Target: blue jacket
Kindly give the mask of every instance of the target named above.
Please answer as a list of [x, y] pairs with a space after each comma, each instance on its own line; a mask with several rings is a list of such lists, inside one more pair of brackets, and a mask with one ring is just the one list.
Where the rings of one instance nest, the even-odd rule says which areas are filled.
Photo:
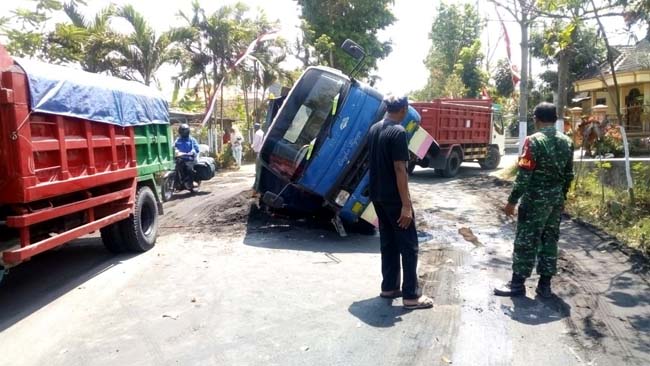
[[[198, 143], [196, 139], [190, 136], [189, 138], [177, 138], [175, 142], [175, 149], [182, 153], [193, 153], [194, 156], [198, 155], [199, 149]], [[192, 160], [195, 158], [192, 156], [184, 156], [183, 159], [188, 160]]]

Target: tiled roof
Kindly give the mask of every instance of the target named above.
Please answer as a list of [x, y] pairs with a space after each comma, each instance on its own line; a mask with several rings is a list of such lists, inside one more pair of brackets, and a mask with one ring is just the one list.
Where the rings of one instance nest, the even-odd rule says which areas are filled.
[[[617, 73], [644, 70], [650, 70], [650, 40], [644, 39], [633, 46], [614, 46], [618, 54], [614, 62], [615, 69]], [[600, 77], [601, 73], [605, 75], [611, 74], [611, 68], [608, 62], [605, 62], [597, 68], [592, 69], [581, 76], [581, 80], [596, 78]]]

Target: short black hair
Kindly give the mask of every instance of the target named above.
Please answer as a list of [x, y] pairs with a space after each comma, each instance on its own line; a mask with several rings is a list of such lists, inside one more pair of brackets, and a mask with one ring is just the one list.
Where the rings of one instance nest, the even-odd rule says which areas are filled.
[[400, 97], [399, 96], [389, 95], [384, 100], [385, 105], [386, 103], [387, 111], [390, 113], [395, 113], [400, 111], [404, 108], [408, 106], [408, 97], [404, 96]]
[[547, 123], [552, 123], [556, 122], [557, 118], [556, 106], [554, 104], [547, 102], [542, 102], [537, 105], [534, 110], [533, 114], [540, 122]]

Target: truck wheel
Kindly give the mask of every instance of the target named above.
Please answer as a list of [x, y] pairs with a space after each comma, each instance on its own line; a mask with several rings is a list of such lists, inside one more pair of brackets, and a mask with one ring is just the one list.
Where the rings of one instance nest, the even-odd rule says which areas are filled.
[[157, 203], [154, 194], [149, 187], [143, 186], [138, 189], [136, 196], [134, 212], [128, 219], [121, 221], [121, 227], [126, 249], [133, 252], [145, 252], [152, 248], [155, 244], [158, 228], [158, 212]]
[[498, 148], [494, 146], [489, 146], [488, 153], [485, 159], [478, 160], [482, 169], [487, 170], [491, 170], [495, 169], [499, 166], [501, 157], [500, 153]]
[[124, 246], [124, 240], [121, 234], [120, 229], [120, 223], [118, 222], [105, 227], [100, 229], [101, 238], [106, 249], [111, 253], [118, 254], [126, 252], [126, 248]]
[[412, 175], [414, 171], [416, 164], [417, 166], [416, 161], [409, 161], [408, 164], [407, 168], [409, 176], [410, 175]]
[[443, 177], [447, 178], [451, 178], [456, 176], [460, 168], [462, 162], [459, 154], [457, 150], [452, 150], [448, 158], [446, 168], [442, 172]]
[[162, 183], [161, 186], [161, 198], [163, 202], [165, 202], [169, 201], [173, 197], [175, 182], [175, 173], [173, 173], [168, 176], [164, 178]]

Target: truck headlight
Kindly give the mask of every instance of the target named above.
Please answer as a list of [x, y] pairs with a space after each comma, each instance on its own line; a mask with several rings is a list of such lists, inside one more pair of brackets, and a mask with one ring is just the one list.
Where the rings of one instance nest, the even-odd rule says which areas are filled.
[[335, 203], [339, 206], [344, 206], [350, 196], [350, 193], [344, 190], [340, 190], [335, 200]]

